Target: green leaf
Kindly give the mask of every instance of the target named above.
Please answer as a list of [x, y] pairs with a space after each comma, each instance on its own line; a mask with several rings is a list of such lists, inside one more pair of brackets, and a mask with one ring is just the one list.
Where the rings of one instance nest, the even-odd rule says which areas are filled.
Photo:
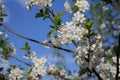
[[72, 0], [74, 4], [75, 3], [76, 3], [77, 0]]
[[51, 37], [50, 36], [54, 31], [55, 30], [50, 30], [47, 35], [47, 37]]
[[59, 25], [59, 24], [61, 21], [61, 16], [65, 13], [63, 12], [59, 12], [61, 13], [56, 13], [54, 18], [53, 21], [55, 26]]
[[25, 45], [26, 46], [19, 49], [24, 50], [26, 51], [30, 50], [30, 46], [26, 41]]
[[40, 9], [39, 13], [36, 13], [36, 14], [35, 18], [44, 17], [44, 13], [43, 9]]
[[30, 50], [30, 47], [28, 43], [26, 41], [25, 46], [26, 50]]
[[[0, 21], [3, 22], [3, 18], [0, 18]], [[1, 23], [0, 25], [1, 27]]]
[[5, 13], [0, 16], [9, 16]]
[[45, 15], [41, 13], [36, 13], [35, 19], [36, 18], [43, 17]]
[[26, 50], [26, 48], [19, 48], [22, 50]]
[[72, 80], [81, 80], [79, 78], [75, 78]]
[[49, 9], [46, 9], [45, 12], [46, 15], [48, 15], [49, 11]]
[[27, 72], [24, 72], [23, 75], [25, 76], [27, 76], [31, 73]]
[[85, 24], [84, 23], [86, 30], [87, 28], [90, 32], [94, 24], [94, 20], [88, 20], [88, 22], [87, 20]]
[[58, 12], [58, 17], [60, 17], [64, 15], [64, 12], [60, 12], [59, 14]]
[[89, 70], [85, 69], [82, 69], [79, 73], [80, 76], [87, 72]]
[[10, 65], [11, 68], [15, 69], [17, 67], [14, 65]]
[[0, 72], [3, 71], [4, 68], [2, 66], [0, 69]]

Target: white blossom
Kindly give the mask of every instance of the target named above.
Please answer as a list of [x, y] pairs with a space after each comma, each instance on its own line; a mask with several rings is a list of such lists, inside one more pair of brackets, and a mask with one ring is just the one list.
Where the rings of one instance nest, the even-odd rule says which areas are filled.
[[101, 31], [102, 30], [106, 28], [106, 24], [104, 23], [102, 23], [100, 27]]
[[8, 34], [5, 34], [5, 39], [8, 39]]
[[67, 43], [71, 43], [72, 40], [77, 40], [78, 41], [82, 39], [80, 38], [82, 38], [84, 34], [88, 33], [88, 30], [82, 27], [81, 28], [81, 24], [80, 26], [75, 26], [77, 25], [73, 24], [72, 20], [71, 22], [66, 22], [66, 25], [63, 25], [63, 28], [62, 26], [58, 32], [59, 33], [58, 36], [59, 40], [60, 38], [61, 44]]
[[47, 60], [45, 57], [38, 59], [37, 57], [33, 57], [32, 60], [32, 61], [34, 64], [33, 68], [32, 66], [32, 71], [30, 73], [30, 77], [31, 75], [33, 79], [36, 79], [38, 75], [44, 76], [46, 73], [46, 69], [45, 64]]
[[79, 23], [83, 23], [86, 19], [84, 14], [80, 13], [80, 11], [76, 11], [78, 12], [74, 13], [72, 19], [74, 23], [78, 24]]
[[102, 38], [101, 34], [98, 34], [94, 37], [97, 39], [101, 39]]
[[104, 9], [102, 10], [108, 10], [108, 7], [106, 6], [101, 7]]
[[47, 6], [47, 5], [51, 6], [52, 4], [52, 0], [27, 0], [26, 4], [27, 6], [26, 5], [27, 9], [31, 9], [33, 5], [34, 6], [39, 6], [39, 8], [43, 8]]
[[71, 13], [72, 11], [70, 5], [67, 0], [66, 1], [64, 4], [64, 8], [65, 6], [66, 11]]
[[61, 44], [59, 39], [57, 37], [56, 39], [54, 35], [51, 35], [51, 40], [52, 44], [54, 44], [56, 46], [60, 46]]
[[48, 70], [49, 71], [52, 73], [56, 73], [54, 72], [59, 71], [60, 75], [65, 75], [65, 68], [61, 68], [60, 72], [59, 69], [59, 68], [53, 64], [51, 64], [49, 63], [48, 67], [49, 65]]
[[0, 32], [0, 36], [2, 36], [3, 32], [1, 30]]
[[77, 64], [80, 65], [82, 65], [84, 63], [84, 59], [83, 59], [85, 56], [88, 57], [87, 55], [88, 51], [88, 47], [84, 46], [78, 46], [75, 51], [76, 51]]
[[12, 51], [13, 55], [11, 56], [15, 56], [16, 55], [16, 51], [15, 47], [13, 43], [11, 43], [11, 47], [13, 48], [13, 53]]
[[[114, 63], [117, 63], [117, 57], [115, 56], [112, 57], [112, 60]], [[119, 62], [120, 62], [120, 58], [119, 58]], [[119, 63], [120, 64], [120, 63]]]
[[88, 1], [84, 0], [77, 0], [75, 4], [79, 9], [79, 11], [85, 12], [85, 11], [89, 9], [90, 6], [89, 5]]
[[[46, 40], [44, 40], [43, 43], [48, 44], [50, 43]], [[47, 48], [51, 48], [49, 46], [45, 45], [43, 45]]]
[[23, 71], [18, 68], [14, 68], [16, 69], [12, 69], [10, 72], [9, 76], [9, 80], [21, 80], [23, 76], [22, 73], [23, 75]]

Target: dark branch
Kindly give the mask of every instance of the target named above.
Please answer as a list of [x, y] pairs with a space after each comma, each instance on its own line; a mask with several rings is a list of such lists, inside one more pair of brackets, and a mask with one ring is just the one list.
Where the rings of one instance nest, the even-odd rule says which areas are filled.
[[26, 63], [28, 62], [24, 62], [24, 61], [19, 59], [15, 57], [13, 58], [20, 62], [26, 64], [27, 66], [31, 66], [33, 65]]
[[117, 65], [116, 76], [116, 80], [119, 80], [119, 62], [120, 50], [120, 35], [119, 33], [118, 40], [118, 48], [116, 53], [117, 61]]
[[103, 80], [100, 76], [93, 67], [92, 70], [94, 74], [95, 72], [95, 74], [99, 80]]
[[10, 32], [17, 36], [30, 41], [40, 44], [46, 46], [58, 49], [62, 50], [67, 52], [74, 53], [74, 51], [60, 47], [53, 45], [42, 42], [35, 40], [30, 38], [17, 33], [10, 29], [4, 24], [1, 22], [0, 23], [1, 25]]

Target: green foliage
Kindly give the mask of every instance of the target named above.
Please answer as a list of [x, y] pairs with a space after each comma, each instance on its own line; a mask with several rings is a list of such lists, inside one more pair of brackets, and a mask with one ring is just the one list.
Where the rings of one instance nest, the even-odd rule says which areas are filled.
[[1, 36], [0, 43], [0, 47], [2, 50], [1, 49], [0, 53], [3, 57], [3, 58], [7, 60], [9, 57], [11, 52], [13, 52], [13, 49], [10, 45], [9, 47], [9, 43], [6, 41], [9, 40], [5, 38], [5, 40], [3, 37], [3, 40]]
[[2, 72], [4, 68], [2, 67], [0, 67], [0, 72]]
[[7, 13], [3, 13], [1, 14], [0, 15], [0, 16], [4, 17], [9, 15], [5, 14]]
[[73, 3], [76, 3], [77, 0], [72, 0]]
[[112, 4], [112, 0], [101, 0], [107, 3], [108, 4]]
[[75, 78], [72, 80], [81, 80], [79, 78]]
[[27, 72], [24, 72], [23, 75], [25, 76], [27, 76], [31, 73]]
[[30, 45], [26, 42], [24, 47], [21, 48], [21, 50], [29, 51], [30, 49]]
[[94, 20], [89, 20], [84, 23], [86, 29], [88, 29], [88, 31], [91, 31], [94, 24]]
[[38, 14], [37, 12], [35, 18], [38, 18], [43, 17], [43, 20], [45, 20], [45, 19], [50, 17], [49, 14], [49, 9], [44, 9], [46, 10], [40, 9]]
[[47, 33], [47, 37], [50, 37], [51, 35], [54, 31], [55, 30], [51, 30]]
[[39, 13], [36, 13], [36, 14], [35, 18], [44, 17], [44, 13], [43, 9], [40, 9]]
[[61, 13], [55, 13], [55, 17], [53, 19], [54, 26], [60, 25], [60, 23], [62, 20], [61, 21], [61, 16], [65, 15], [64, 14], [64, 12], [59, 12]]
[[15, 69], [16, 67], [16, 65], [10, 65], [11, 68]]
[[2, 4], [0, 2], [0, 21], [3, 22], [3, 17], [9, 16], [4, 12]]
[[80, 76], [86, 73], [87, 72], [89, 71], [87, 69], [83, 69], [79, 71], [79, 74]]

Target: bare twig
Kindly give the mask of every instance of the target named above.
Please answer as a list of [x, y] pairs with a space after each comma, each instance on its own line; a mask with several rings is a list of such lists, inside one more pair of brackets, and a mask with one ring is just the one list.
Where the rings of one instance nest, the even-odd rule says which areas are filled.
[[28, 63], [23, 61], [23, 60], [16, 58], [18, 57], [13, 57], [13, 58], [22, 63], [26, 64], [28, 66], [32, 66], [32, 65]]

